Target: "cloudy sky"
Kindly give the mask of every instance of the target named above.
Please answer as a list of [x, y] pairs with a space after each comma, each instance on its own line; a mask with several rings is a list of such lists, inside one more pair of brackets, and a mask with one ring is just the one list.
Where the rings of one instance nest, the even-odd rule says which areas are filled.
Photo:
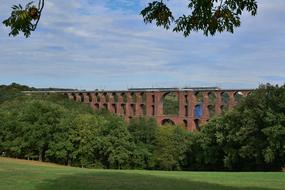
[[[132, 87], [173, 87], [196, 86], [219, 86], [223, 88], [255, 88], [260, 84], [268, 82], [276, 84], [284, 84], [285, 78], [285, 0], [257, 0], [259, 4], [258, 15], [254, 18], [247, 14], [243, 16], [242, 25], [234, 34], [225, 33], [219, 34], [214, 37], [206, 37], [199, 33], [195, 33], [186, 39], [182, 35], [163, 30], [152, 25], [145, 25], [139, 15], [140, 10], [147, 4], [148, 0], [46, 0], [46, 6], [36, 32], [28, 39], [21, 36], [14, 38], [8, 36], [9, 30], [0, 24], [0, 84], [8, 84], [14, 82], [37, 87], [59, 87], [85, 89], [124, 89]], [[28, 0], [0, 0], [1, 4], [0, 11], [0, 21], [8, 17], [11, 5], [17, 3], [26, 3]], [[187, 12], [186, 5], [188, 0], [171, 0], [170, 5], [177, 15]]]

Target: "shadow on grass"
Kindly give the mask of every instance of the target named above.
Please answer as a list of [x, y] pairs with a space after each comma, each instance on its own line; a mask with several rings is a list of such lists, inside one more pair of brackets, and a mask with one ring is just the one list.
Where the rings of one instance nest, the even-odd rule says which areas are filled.
[[54, 180], [49, 180], [45, 181], [37, 186], [36, 190], [270, 190], [266, 188], [254, 187], [236, 187], [226, 186], [210, 183], [193, 181], [189, 180], [181, 179], [176, 179], [165, 177], [161, 177], [145, 175], [137, 174], [128, 174], [117, 172], [98, 172], [94, 173], [85, 173], [73, 175], [69, 175], [63, 176]]

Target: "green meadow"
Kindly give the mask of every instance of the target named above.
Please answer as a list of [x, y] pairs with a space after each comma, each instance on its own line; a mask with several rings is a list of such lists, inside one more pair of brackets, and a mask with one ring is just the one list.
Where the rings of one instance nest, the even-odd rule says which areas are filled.
[[3, 190], [92, 190], [178, 190], [266, 190], [273, 189], [285, 190], [285, 173], [279, 172], [177, 172], [134, 170], [102, 170], [77, 168], [61, 166], [53, 164], [5, 158], [0, 158], [0, 189]]

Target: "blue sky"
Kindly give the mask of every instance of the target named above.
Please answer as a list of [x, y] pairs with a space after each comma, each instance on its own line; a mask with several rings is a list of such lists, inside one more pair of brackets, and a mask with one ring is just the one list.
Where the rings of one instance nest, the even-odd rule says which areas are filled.
[[[139, 15], [140, 10], [147, 4], [147, 0], [61, 0], [46, 0], [46, 6], [37, 30], [28, 40], [22, 36], [14, 38], [8, 36], [9, 30], [0, 24], [0, 84], [15, 82], [37, 87], [59, 87], [85, 89], [125, 89], [131, 87], [173, 87], [196, 86], [219, 86], [223, 88], [254, 88], [263, 83], [284, 84], [285, 77], [285, 0], [258, 0], [259, 8], [257, 16], [252, 17], [246, 13], [242, 19], [242, 26], [233, 34], [227, 33], [219, 34], [213, 37], [206, 37], [199, 33], [195, 33], [187, 38], [175, 33], [158, 28], [153, 25], [145, 25]], [[1, 0], [0, 15], [0, 20], [7, 18], [12, 4], [28, 2], [24, 0]], [[168, 5], [175, 10], [175, 15], [187, 12], [186, 5], [188, 0], [171, 0]]]

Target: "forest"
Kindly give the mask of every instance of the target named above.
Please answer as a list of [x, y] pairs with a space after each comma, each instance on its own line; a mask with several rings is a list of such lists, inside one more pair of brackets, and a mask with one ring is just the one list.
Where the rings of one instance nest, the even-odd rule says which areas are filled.
[[127, 123], [120, 117], [102, 110], [96, 112], [88, 106], [80, 103], [74, 102], [62, 95], [48, 95], [40, 94], [26, 95], [21, 91], [37, 89], [13, 83], [13, 84], [0, 86], [0, 148], [1, 156], [31, 160], [36, 160], [86, 168], [125, 169], [170, 170], [245, 171], [280, 171], [285, 164], [285, 86], [262, 85], [249, 96], [241, 100], [240, 104], [233, 111], [228, 111], [217, 117], [213, 117], [208, 123], [202, 126], [200, 130], [189, 132], [181, 126], [166, 125], [159, 127], [153, 119], [145, 117], [135, 118]]

